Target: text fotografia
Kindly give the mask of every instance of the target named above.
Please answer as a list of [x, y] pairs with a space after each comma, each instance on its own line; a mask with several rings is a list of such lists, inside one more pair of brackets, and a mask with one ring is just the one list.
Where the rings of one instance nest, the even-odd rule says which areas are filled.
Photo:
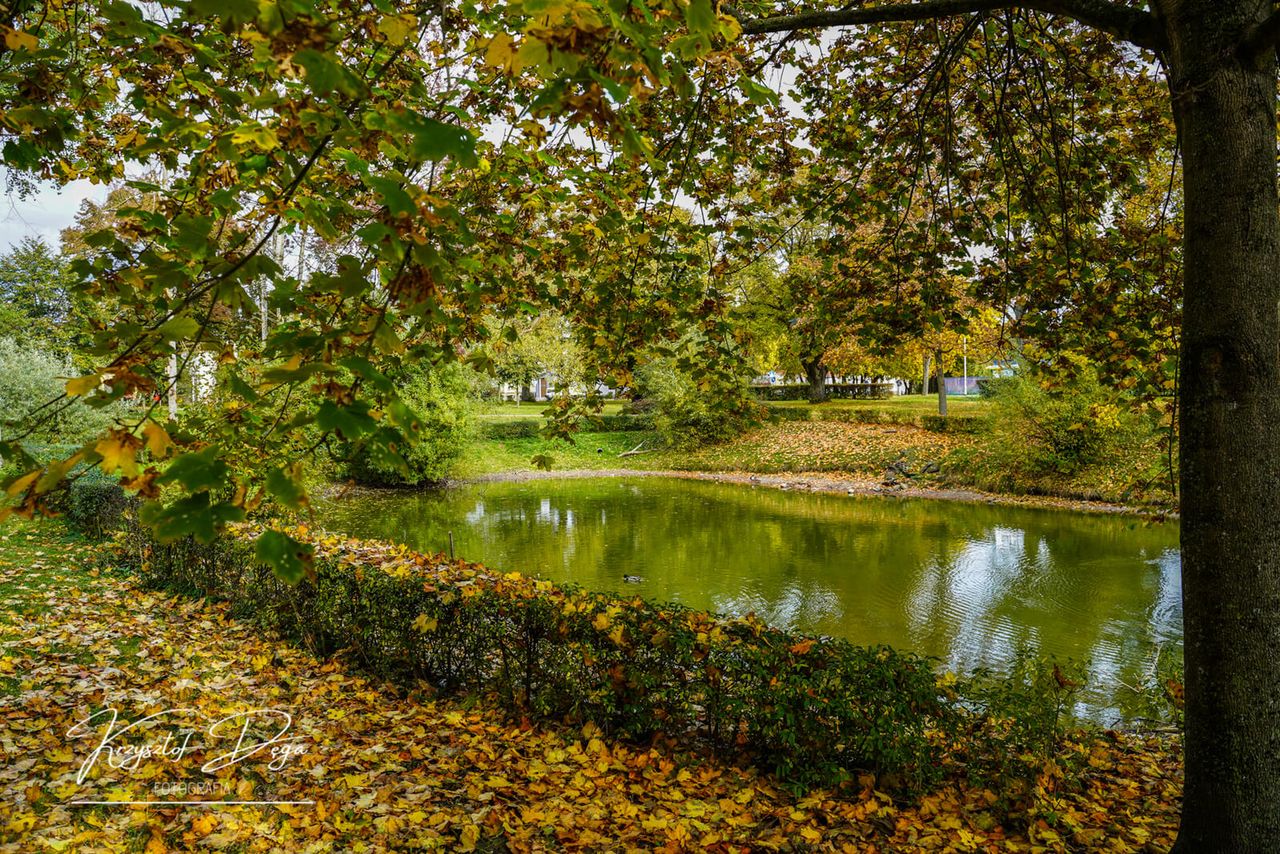
[[89, 716], [69, 729], [66, 736], [72, 739], [93, 738], [92, 747], [79, 769], [75, 782], [82, 784], [96, 768], [117, 770], [129, 775], [153, 760], [189, 766], [195, 753], [205, 760], [198, 766], [201, 772], [211, 774], [252, 759], [265, 764], [269, 771], [281, 771], [306, 751], [302, 736], [289, 734], [294, 720], [289, 713], [278, 709], [257, 709], [228, 715], [201, 726], [201, 713], [195, 709], [168, 709], [148, 715], [132, 722], [122, 721], [117, 709], [106, 708]]
[[233, 792], [233, 785], [230, 780], [222, 779], [212, 779], [196, 781], [167, 781], [154, 783], [151, 788], [152, 794], [158, 798], [212, 796], [225, 797]]

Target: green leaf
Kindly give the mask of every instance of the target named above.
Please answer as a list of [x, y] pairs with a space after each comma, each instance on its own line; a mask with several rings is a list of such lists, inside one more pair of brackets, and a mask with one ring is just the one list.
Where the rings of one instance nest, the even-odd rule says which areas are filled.
[[163, 473], [156, 479], [158, 483], [179, 482], [189, 493], [216, 488], [227, 483], [229, 472], [227, 464], [218, 457], [220, 448], [212, 445], [201, 451], [185, 454], [176, 458]]
[[307, 84], [317, 95], [329, 95], [336, 91], [344, 95], [356, 95], [359, 90], [358, 81], [337, 62], [329, 56], [313, 49], [308, 48], [296, 52], [293, 56], [293, 61], [304, 69]]
[[445, 123], [409, 109], [403, 109], [395, 112], [369, 115], [366, 119], [367, 126], [384, 131], [395, 138], [409, 137], [399, 143], [407, 154], [421, 160], [437, 161], [451, 156], [466, 165], [476, 164], [475, 152], [475, 139], [469, 131], [457, 125]]
[[195, 318], [188, 316], [180, 316], [172, 319], [158, 327], [157, 332], [167, 341], [175, 341], [194, 337], [201, 329], [200, 323]]
[[475, 140], [468, 131], [455, 125], [447, 124], [413, 112], [405, 112], [403, 126], [412, 136], [411, 153], [426, 160], [436, 161], [452, 156], [467, 164], [474, 160], [474, 152]]
[[209, 493], [201, 492], [176, 501], [167, 507], [155, 502], [144, 504], [139, 512], [140, 521], [151, 528], [158, 542], [166, 544], [187, 536], [192, 536], [202, 543], [212, 542], [219, 530], [227, 524], [243, 520], [245, 516], [244, 510], [226, 502], [212, 503]]
[[279, 500], [284, 505], [292, 509], [299, 509], [307, 504], [307, 494], [303, 481], [301, 464], [295, 463], [288, 466], [269, 470], [266, 476], [266, 487], [269, 493]]
[[220, 18], [224, 23], [224, 28], [238, 27], [256, 20], [259, 12], [259, 3], [255, 0], [191, 0], [189, 8], [193, 16]]
[[710, 0], [691, 0], [685, 11], [686, 21], [691, 32], [710, 35], [716, 31], [716, 16]]
[[393, 179], [370, 175], [365, 178], [365, 182], [371, 189], [382, 197], [383, 202], [392, 214], [403, 214], [409, 216], [417, 216], [418, 209], [412, 198], [405, 190], [400, 181]]
[[289, 584], [295, 584], [302, 579], [308, 567], [312, 565], [314, 558], [314, 549], [312, 545], [299, 542], [288, 535], [274, 530], [267, 530], [259, 536], [255, 544], [255, 555], [259, 560], [268, 565], [279, 578]]
[[373, 431], [377, 426], [377, 422], [368, 413], [368, 404], [360, 402], [342, 408], [332, 401], [325, 400], [320, 406], [316, 416], [316, 423], [324, 431], [338, 433], [340, 437], [349, 440]]

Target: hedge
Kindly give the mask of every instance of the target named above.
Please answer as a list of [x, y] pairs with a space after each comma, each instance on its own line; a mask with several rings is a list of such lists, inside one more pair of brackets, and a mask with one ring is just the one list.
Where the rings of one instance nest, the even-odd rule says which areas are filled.
[[153, 542], [134, 526], [125, 538], [145, 580], [154, 585], [233, 601], [235, 610], [324, 656], [340, 649], [352, 649], [363, 667], [379, 677], [411, 684], [423, 679], [443, 691], [490, 692], [529, 715], [593, 722], [617, 737], [646, 740], [660, 733], [695, 738], [714, 748], [745, 752], [796, 787], [832, 784], [862, 770], [892, 775], [911, 788], [925, 787], [939, 776], [939, 732], [952, 730], [960, 718], [930, 660], [884, 647], [861, 648], [837, 639], [807, 637], [770, 628], [754, 617], [727, 620], [676, 605], [658, 605], [511, 574], [496, 574], [479, 565], [411, 552], [402, 546], [290, 532], [315, 546], [314, 574], [291, 587], [254, 559], [247, 531], [204, 545], [189, 540], [163, 546]]
[[981, 416], [961, 416], [921, 415], [920, 420], [920, 426], [924, 429], [934, 432], [955, 433], [980, 433], [986, 427], [987, 419]]

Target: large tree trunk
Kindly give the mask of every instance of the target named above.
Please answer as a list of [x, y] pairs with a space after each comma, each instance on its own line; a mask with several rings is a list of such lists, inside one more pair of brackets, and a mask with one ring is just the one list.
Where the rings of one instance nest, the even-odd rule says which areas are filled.
[[947, 396], [943, 363], [943, 355], [940, 351], [935, 354], [935, 361], [937, 373], [937, 381], [938, 411], [940, 416], [947, 416]]
[[1271, 3], [1252, 0], [1170, 0], [1165, 4], [1173, 101], [1182, 143], [1185, 197], [1185, 286], [1181, 363], [1181, 509], [1186, 679], [1186, 788], [1177, 852], [1280, 852], [1280, 218], [1276, 179], [1276, 73], [1274, 51], [1267, 48], [1256, 62], [1242, 64], [1237, 47], [1244, 33], [1271, 13]]
[[808, 384], [808, 400], [815, 403], [826, 401], [827, 396], [825, 380], [826, 370], [820, 358], [809, 361], [802, 361], [802, 366], [804, 370]]

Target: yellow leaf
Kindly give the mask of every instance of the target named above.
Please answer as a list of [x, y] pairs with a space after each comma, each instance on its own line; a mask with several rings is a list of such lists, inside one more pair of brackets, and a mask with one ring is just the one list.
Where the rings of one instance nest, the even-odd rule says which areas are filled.
[[143, 433], [146, 440], [147, 447], [154, 458], [165, 458], [175, 446], [166, 430], [155, 421], [147, 421], [143, 428]]
[[425, 613], [419, 615], [412, 623], [412, 628], [420, 632], [425, 633], [431, 632], [436, 630], [438, 623], [437, 617], [430, 617]]
[[398, 46], [404, 44], [414, 32], [418, 23], [416, 16], [409, 14], [401, 15], [384, 15], [380, 20], [377, 26], [378, 30], [386, 36], [389, 43]]
[[97, 443], [94, 450], [103, 458], [100, 465], [105, 473], [110, 474], [118, 470], [130, 477], [136, 476], [138, 469], [136, 457], [137, 450], [141, 447], [142, 441], [131, 434], [122, 430], [113, 430]]
[[163, 833], [158, 829], [153, 829], [152, 833], [144, 849], [144, 854], [164, 854], [169, 850], [166, 845], [164, 840]]
[[485, 60], [486, 64], [499, 68], [511, 74], [518, 73], [522, 66], [517, 59], [517, 49], [511, 36], [505, 33], [501, 33], [491, 39], [486, 49]]
[[33, 51], [38, 48], [38, 39], [32, 34], [17, 30], [6, 28], [4, 39], [9, 49], [17, 51], [18, 50]]
[[65, 391], [70, 396], [78, 396], [86, 394], [97, 389], [101, 382], [100, 374], [95, 373], [71, 379], [66, 382]]
[[215, 816], [209, 813], [206, 813], [194, 819], [192, 823], [192, 831], [197, 835], [202, 837], [207, 835], [216, 827], [217, 820]]
[[26, 491], [29, 486], [41, 475], [41, 470], [35, 470], [24, 475], [10, 484], [6, 491], [9, 496], [15, 496]]
[[474, 851], [480, 835], [480, 831], [477, 825], [471, 824], [467, 824], [462, 830], [460, 836], [461, 845], [460, 850], [467, 852]]

